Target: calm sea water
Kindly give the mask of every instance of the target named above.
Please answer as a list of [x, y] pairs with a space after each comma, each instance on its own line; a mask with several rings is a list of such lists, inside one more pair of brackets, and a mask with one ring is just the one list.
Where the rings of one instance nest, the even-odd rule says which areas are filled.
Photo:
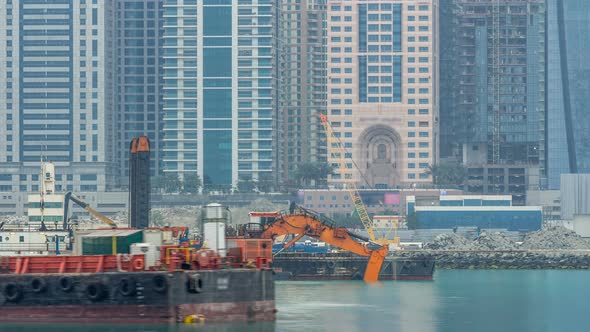
[[538, 331], [590, 331], [590, 271], [549, 271], [457, 270], [444, 270], [436, 272], [434, 281], [392, 281], [379, 284], [366, 284], [354, 281], [330, 282], [277, 282], [277, 296], [278, 318], [275, 323], [253, 324], [193, 326], [156, 326], [66, 325], [50, 326], [33, 324], [17, 325], [0, 325], [0, 331], [87, 332], [133, 332], [238, 331], [336, 331], [340, 332], [369, 331]]

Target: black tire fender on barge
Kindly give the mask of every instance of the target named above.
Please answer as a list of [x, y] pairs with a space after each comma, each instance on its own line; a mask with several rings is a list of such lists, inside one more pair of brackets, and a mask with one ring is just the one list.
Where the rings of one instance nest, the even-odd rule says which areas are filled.
[[18, 302], [22, 297], [22, 291], [21, 287], [17, 284], [13, 282], [9, 282], [3, 286], [2, 292], [6, 300], [10, 302]]
[[199, 274], [192, 274], [189, 278], [187, 288], [188, 291], [192, 293], [201, 293], [203, 284], [201, 277]]
[[159, 293], [164, 293], [167, 289], [168, 286], [166, 278], [164, 275], [155, 275], [152, 280], [154, 285], [154, 290]]
[[30, 283], [31, 288], [34, 293], [42, 293], [46, 291], [47, 289], [47, 283], [45, 279], [36, 277], [32, 279]]
[[119, 287], [118, 288], [121, 295], [126, 296], [131, 296], [135, 294], [136, 288], [136, 281], [132, 278], [122, 278], [119, 283]]
[[87, 296], [91, 301], [96, 302], [101, 301], [105, 296], [106, 291], [105, 287], [102, 283], [98, 282], [91, 282], [86, 285], [85, 290]]
[[61, 277], [60, 277], [58, 281], [59, 287], [63, 292], [69, 292], [73, 290], [74, 283], [71, 277], [63, 276]]

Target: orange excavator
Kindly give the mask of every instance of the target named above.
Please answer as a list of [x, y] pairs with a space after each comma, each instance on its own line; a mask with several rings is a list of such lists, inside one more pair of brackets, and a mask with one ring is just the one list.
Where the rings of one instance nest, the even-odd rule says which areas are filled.
[[[291, 210], [289, 214], [278, 214], [275, 220], [267, 223], [263, 225], [262, 232], [258, 235], [263, 238], [275, 239], [279, 236], [286, 235], [296, 235], [294, 238], [284, 245], [283, 249], [287, 249], [304, 236], [312, 237], [320, 240], [332, 245], [361, 256], [369, 257], [369, 259], [363, 280], [370, 282], [378, 280], [380, 270], [388, 251], [388, 247], [369, 242], [367, 239], [355, 234], [349, 232], [346, 228], [336, 227], [332, 221], [304, 208], [297, 207]], [[364, 244], [354, 239], [365, 241], [369, 244]], [[368, 246], [377, 246], [374, 250]]]

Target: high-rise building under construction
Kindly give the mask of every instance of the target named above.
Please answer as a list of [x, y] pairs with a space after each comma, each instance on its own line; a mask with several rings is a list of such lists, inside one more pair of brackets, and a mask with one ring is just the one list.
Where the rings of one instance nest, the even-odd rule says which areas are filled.
[[[441, 153], [442, 157], [455, 157], [470, 168], [471, 190], [485, 193], [509, 193], [526, 191], [526, 187], [538, 187], [545, 177], [545, 0], [446, 0], [441, 5]], [[519, 171], [507, 170], [516, 166], [521, 167]]]
[[281, 130], [276, 134], [280, 136], [279, 148], [282, 161], [282, 178], [292, 180], [295, 176], [297, 166], [306, 162], [326, 162], [326, 150], [323, 126], [320, 121], [319, 114], [326, 114], [326, 36], [327, 28], [326, 24], [327, 0], [287, 0], [280, 2], [279, 33], [279, 67], [280, 93], [279, 104], [281, 120]]

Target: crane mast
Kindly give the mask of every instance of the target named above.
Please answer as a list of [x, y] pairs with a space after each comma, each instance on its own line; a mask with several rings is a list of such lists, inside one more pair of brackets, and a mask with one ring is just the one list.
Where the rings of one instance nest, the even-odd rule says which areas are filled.
[[[371, 240], [378, 243], [382, 241], [376, 239], [372, 221], [364, 204], [356, 185], [352, 179], [347, 179], [346, 176], [341, 174], [342, 178], [345, 182], [345, 187], [348, 191], [353, 201], [354, 205], [359, 217]], [[346, 161], [344, 148], [339, 138], [335, 136], [326, 115], [320, 113], [320, 118], [326, 133], [328, 149], [332, 159], [336, 161], [340, 170], [344, 170], [348, 168]], [[337, 149], [337, 153], [333, 153], [333, 149]]]

